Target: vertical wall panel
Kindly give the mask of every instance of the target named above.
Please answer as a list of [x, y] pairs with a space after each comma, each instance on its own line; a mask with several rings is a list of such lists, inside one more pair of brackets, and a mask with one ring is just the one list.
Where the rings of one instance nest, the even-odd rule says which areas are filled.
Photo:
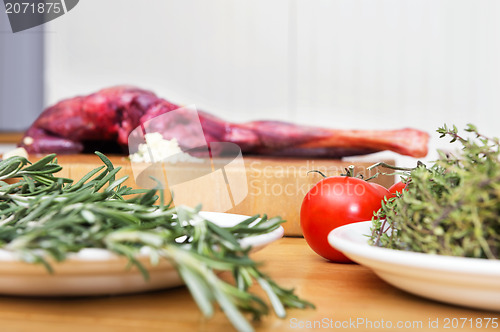
[[[28, 31], [13, 34], [10, 27], [7, 16], [4, 12], [0, 12], [0, 131], [10, 131], [25, 130], [37, 116], [42, 108], [43, 102], [43, 30], [41, 27], [34, 28]], [[3, 11], [3, 5], [0, 5]]]

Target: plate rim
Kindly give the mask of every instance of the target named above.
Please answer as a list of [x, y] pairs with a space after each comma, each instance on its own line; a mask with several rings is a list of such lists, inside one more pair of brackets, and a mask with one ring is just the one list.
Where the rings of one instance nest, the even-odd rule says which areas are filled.
[[[405, 266], [434, 271], [444, 271], [479, 276], [500, 276], [500, 260], [451, 256], [424, 253], [407, 251], [373, 246], [368, 243], [368, 237], [366, 237], [366, 242], [356, 241], [348, 237], [349, 235], [360, 236], [364, 236], [370, 233], [371, 220], [349, 224], [341, 226], [331, 231], [328, 235], [328, 241], [331, 246], [349, 256], [355, 255], [375, 261], [393, 265]], [[360, 229], [364, 229], [366, 232], [362, 234], [358, 233]], [[349, 257], [356, 261], [359, 260], [355, 257]], [[359, 263], [363, 265], [369, 265], [365, 263]], [[377, 268], [381, 269], [378, 265]]]
[[[53, 297], [80, 296], [96, 296], [138, 293], [181, 286], [185, 284], [171, 261], [166, 259], [160, 259], [156, 264], [152, 264], [150, 258], [146, 253], [137, 255], [136, 259], [140, 261], [148, 272], [149, 278], [145, 279], [138, 267], [130, 264], [128, 259], [104, 249], [90, 248], [96, 250], [101, 250], [106, 254], [98, 259], [90, 259], [92, 253], [85, 259], [75, 257], [76, 255], [68, 256], [64, 261], [60, 262], [49, 260], [54, 273], [49, 273], [44, 265], [24, 262], [18, 258], [5, 260], [5, 249], [3, 257], [0, 261], [0, 295]], [[259, 250], [279, 240], [284, 234], [284, 229], [281, 224], [277, 229], [270, 232], [253, 236], [259, 241], [251, 242], [252, 247], [251, 252]], [[218, 212], [208, 213], [213, 216], [224, 214], [224, 218], [238, 218], [240, 222], [251, 216]], [[219, 224], [230, 226], [229, 222], [223, 222]]]

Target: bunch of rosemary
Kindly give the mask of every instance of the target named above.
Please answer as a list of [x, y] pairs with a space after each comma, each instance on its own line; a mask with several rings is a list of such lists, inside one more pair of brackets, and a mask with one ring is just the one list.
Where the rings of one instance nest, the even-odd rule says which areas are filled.
[[[77, 252], [83, 248], [104, 248], [128, 258], [131, 264], [136, 265], [147, 279], [149, 273], [135, 258], [143, 246], [148, 248], [153, 264], [163, 257], [174, 264], [205, 317], [212, 316], [216, 302], [237, 330], [248, 331], [253, 329], [241, 312], [250, 312], [255, 320], [269, 312], [269, 306], [263, 299], [249, 292], [249, 287], [256, 282], [266, 293], [276, 314], [280, 317], [285, 317], [285, 307], [307, 308], [314, 305], [297, 297], [293, 291], [281, 288], [259, 269], [258, 264], [249, 257], [249, 248], [242, 248], [238, 240], [245, 237], [270, 232], [278, 227], [284, 220], [263, 216], [257, 223], [258, 216], [254, 216], [231, 228], [222, 228], [202, 218], [198, 213], [199, 209], [184, 207], [173, 207], [164, 204], [162, 191], [159, 198], [154, 190], [135, 190], [122, 184], [127, 177], [115, 178], [118, 171], [104, 155], [97, 153], [104, 165], [90, 172], [77, 182], [53, 175], [62, 169], [54, 155], [49, 155], [32, 164], [25, 158], [15, 156], [0, 162], [0, 247], [16, 253], [22, 260], [32, 263], [42, 263], [51, 272], [50, 260], [63, 261], [69, 253]], [[218, 271], [230, 271], [234, 279], [230, 283], [218, 277]], [[17, 178], [18, 182], [4, 180]]]
[[383, 203], [382, 208], [373, 219], [372, 228], [371, 243], [382, 247], [434, 254], [479, 258], [500, 259], [500, 144], [498, 139], [484, 136], [471, 124], [465, 130], [473, 134], [469, 139], [460, 136], [456, 127], [449, 128], [445, 125], [437, 130], [441, 137], [450, 137], [452, 142], [459, 142], [462, 146], [461, 152], [456, 155], [440, 152], [439, 158], [430, 168], [421, 163], [414, 169], [403, 173], [407, 191]]

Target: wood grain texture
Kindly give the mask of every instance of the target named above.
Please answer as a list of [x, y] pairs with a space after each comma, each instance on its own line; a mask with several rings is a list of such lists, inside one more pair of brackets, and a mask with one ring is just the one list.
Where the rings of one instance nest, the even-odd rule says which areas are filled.
[[[327, 262], [312, 252], [302, 238], [284, 238], [254, 254], [254, 259], [263, 262], [265, 271], [281, 285], [295, 289], [301, 297], [314, 303], [318, 308], [305, 310], [289, 310], [286, 319], [280, 319], [272, 315], [264, 318], [262, 322], [254, 324], [257, 331], [275, 331], [298, 330], [293, 327], [302, 323], [323, 321], [344, 322], [360, 319], [373, 322], [390, 321], [395, 325], [398, 321], [409, 322], [415, 326], [398, 330], [408, 331], [443, 331], [444, 318], [464, 318], [471, 319], [500, 317], [498, 313], [470, 309], [452, 306], [420, 298], [398, 290], [384, 282], [368, 269], [357, 264], [336, 264]], [[228, 331], [234, 330], [221, 312], [217, 312], [210, 320], [203, 319], [188, 291], [184, 287], [174, 289], [140, 294], [104, 297], [56, 298], [32, 298], [0, 296], [0, 320], [2, 324], [1, 331], [36, 331], [40, 332], [77, 331]], [[427, 326], [430, 318], [433, 321], [439, 319], [440, 324], [438, 329], [431, 329]], [[371, 330], [362, 324], [356, 330], [362, 331]], [[498, 330], [489, 327], [477, 331]], [[457, 329], [464, 331], [472, 329]]]
[[[286, 236], [302, 236], [299, 222], [300, 206], [305, 195], [322, 177], [316, 173], [307, 173], [312, 170], [319, 170], [329, 176], [340, 175], [352, 163], [336, 160], [320, 159], [314, 160], [284, 158], [244, 157], [244, 167], [226, 167], [227, 178], [240, 178], [246, 174], [246, 183], [248, 190], [243, 200], [239, 203], [230, 201], [226, 194], [228, 188], [235, 195], [235, 186], [227, 188], [223, 180], [214, 185], [213, 181], [203, 180], [184, 184], [175, 187], [176, 204], [183, 204], [189, 206], [195, 206], [202, 203], [205, 211], [225, 212], [245, 215], [266, 214], [271, 217], [280, 216], [287, 221], [284, 225]], [[59, 162], [64, 168], [60, 175], [74, 179], [79, 179], [94, 168], [103, 165], [96, 155], [62, 155], [58, 157]], [[202, 177], [205, 165], [194, 163], [164, 166], [152, 172], [159, 178], [166, 177], [170, 179], [185, 177], [191, 178]], [[129, 175], [126, 185], [136, 188], [141, 188], [134, 176], [138, 174], [137, 168], [133, 169], [129, 160], [121, 156], [109, 156], [115, 167], [122, 166], [121, 176]], [[356, 162], [356, 172], [368, 176], [374, 173], [365, 169], [375, 162]], [[374, 181], [387, 187], [394, 182], [394, 176], [383, 176]], [[228, 159], [213, 159], [216, 166], [223, 167], [227, 165]], [[147, 164], [133, 167], [148, 168]], [[40, 157], [30, 156], [33, 161]], [[222, 182], [222, 187], [218, 185]]]
[[4, 143], [15, 144], [19, 143], [22, 138], [24, 133], [22, 132], [0, 132], [0, 143]]

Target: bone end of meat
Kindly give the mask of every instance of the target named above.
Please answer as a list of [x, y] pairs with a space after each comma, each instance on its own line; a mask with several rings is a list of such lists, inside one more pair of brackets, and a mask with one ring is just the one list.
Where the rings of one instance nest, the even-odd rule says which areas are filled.
[[425, 132], [418, 130], [410, 128], [404, 128], [406, 129], [396, 130], [394, 134], [400, 138], [399, 144], [395, 145], [394, 150], [392, 150], [401, 154], [419, 158], [425, 157], [428, 153], [429, 134]]
[[[389, 150], [400, 154], [417, 158], [425, 157], [428, 153], [429, 134], [419, 130], [411, 128], [404, 128], [404, 129], [381, 131], [375, 132], [374, 135], [379, 137], [374, 137], [374, 145], [370, 147], [377, 147], [383, 150]], [[366, 136], [370, 138], [370, 135]]]
[[395, 130], [329, 130], [328, 134], [319, 139], [307, 142], [298, 146], [301, 148], [311, 148], [315, 149], [320, 148], [353, 148], [368, 149], [374, 152], [388, 150], [401, 154], [417, 158], [425, 157], [428, 152], [428, 148], [429, 134], [419, 130], [411, 128], [406, 128]]

